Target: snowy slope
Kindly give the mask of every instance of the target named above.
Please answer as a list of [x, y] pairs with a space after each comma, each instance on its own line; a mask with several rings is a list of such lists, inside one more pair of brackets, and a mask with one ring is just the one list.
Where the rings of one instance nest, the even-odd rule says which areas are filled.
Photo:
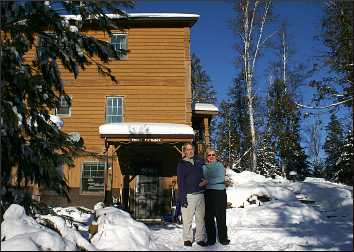
[[[97, 216], [98, 232], [92, 237], [85, 237], [58, 216], [39, 216], [36, 220], [25, 215], [23, 208], [17, 205], [12, 205], [5, 213], [1, 228], [1, 250], [76, 250], [82, 247], [88, 250], [230, 250], [238, 251], [250, 250], [352, 250], [353, 238], [353, 208], [352, 187], [340, 184], [333, 183], [317, 178], [307, 178], [302, 182], [292, 182], [282, 178], [271, 179], [249, 172], [236, 173], [227, 169], [227, 175], [232, 185], [227, 188], [228, 201], [233, 207], [227, 209], [227, 219], [228, 233], [231, 243], [226, 247], [218, 243], [209, 247], [200, 247], [194, 243], [192, 247], [184, 247], [182, 237], [182, 225], [176, 224], [152, 225], [148, 226], [131, 218], [128, 213], [113, 207], [104, 207], [99, 203], [92, 212]], [[93, 215], [87, 210], [85, 215], [76, 208], [55, 208], [56, 213], [69, 217], [80, 223], [79, 230], [86, 230], [93, 219]], [[46, 218], [54, 223], [60, 234], [40, 225]]]
[[[163, 226], [152, 226], [153, 235], [156, 245], [166, 246], [172, 250], [232, 250], [236, 251], [251, 250], [352, 250], [353, 230], [353, 210], [352, 187], [329, 182], [322, 179], [306, 178], [304, 182], [292, 182], [281, 178], [271, 179], [249, 172], [236, 173], [227, 169], [227, 174], [234, 184], [227, 189], [228, 201], [236, 207], [227, 209], [227, 219], [228, 233], [231, 243], [227, 247], [217, 243], [213, 246], [203, 248], [194, 243], [192, 248], [185, 248], [183, 245], [181, 225], [171, 224]], [[259, 201], [252, 205], [247, 199], [255, 199], [254, 195], [266, 196], [271, 199], [265, 202]]]

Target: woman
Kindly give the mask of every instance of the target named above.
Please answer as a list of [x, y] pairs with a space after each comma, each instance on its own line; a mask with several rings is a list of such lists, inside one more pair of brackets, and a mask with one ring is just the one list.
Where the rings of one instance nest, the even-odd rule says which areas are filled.
[[215, 150], [208, 148], [206, 152], [206, 162], [203, 168], [204, 177], [208, 182], [207, 189], [205, 193], [205, 223], [207, 235], [208, 245], [213, 245], [216, 241], [216, 234], [214, 218], [215, 216], [217, 226], [219, 242], [223, 245], [226, 245], [230, 243], [227, 235], [226, 216], [227, 197], [225, 187], [225, 169], [222, 163], [217, 161], [216, 156]]

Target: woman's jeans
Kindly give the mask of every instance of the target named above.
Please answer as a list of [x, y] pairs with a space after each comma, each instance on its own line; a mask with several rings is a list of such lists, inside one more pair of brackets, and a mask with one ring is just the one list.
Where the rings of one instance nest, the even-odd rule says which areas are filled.
[[207, 189], [205, 193], [205, 206], [206, 204], [205, 221], [206, 228], [208, 243], [216, 243], [216, 231], [214, 217], [216, 219], [219, 241], [225, 241], [229, 238], [227, 236], [226, 215], [227, 197], [225, 188], [224, 190]]

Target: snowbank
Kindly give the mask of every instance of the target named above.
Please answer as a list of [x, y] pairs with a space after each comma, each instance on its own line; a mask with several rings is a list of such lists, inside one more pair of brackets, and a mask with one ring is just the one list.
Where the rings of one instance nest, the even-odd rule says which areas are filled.
[[231, 169], [227, 168], [226, 171], [226, 176], [227, 176], [232, 180], [233, 184], [233, 186], [236, 186], [244, 184], [251, 182], [264, 182], [272, 179], [266, 178], [264, 176], [257, 174], [253, 172], [248, 171], [244, 171], [240, 173], [238, 173], [234, 171]]
[[4, 220], [1, 224], [1, 250], [6, 251], [32, 250], [33, 251], [44, 250], [65, 251], [76, 250], [76, 245], [71, 241], [63, 238], [56, 232], [37, 223], [33, 218], [26, 215], [23, 207], [13, 203], [6, 211], [4, 214]]
[[[334, 183], [327, 181], [322, 178], [314, 178], [308, 177], [302, 182], [291, 182], [280, 177], [275, 179], [267, 178], [261, 175], [247, 171], [237, 173], [230, 169], [226, 169], [226, 174], [227, 178], [230, 182], [230, 187], [226, 188], [228, 201], [232, 207], [241, 207], [259, 206], [264, 204], [264, 202], [271, 201], [274, 203], [287, 204], [283, 207], [289, 206], [286, 202], [294, 202], [291, 204], [299, 204], [301, 211], [305, 211], [309, 219], [316, 219], [318, 214], [317, 210], [332, 212], [336, 212], [336, 215], [346, 216], [350, 215], [352, 204], [352, 187]], [[305, 203], [310, 204], [315, 204], [318, 210], [303, 208]], [[296, 210], [287, 210], [288, 213]], [[290, 213], [288, 218], [293, 218]], [[296, 220], [290, 223], [296, 223]], [[277, 212], [276, 216], [280, 216]]]
[[104, 208], [98, 208], [96, 212], [98, 227], [98, 232], [92, 237], [91, 241], [97, 249], [102, 250], [145, 250], [154, 249], [155, 247], [151, 239], [151, 233], [148, 227], [144, 224], [140, 222], [135, 221], [130, 215], [130, 214], [122, 210], [112, 207], [108, 207]]
[[271, 200], [272, 196], [268, 188], [264, 186], [266, 182], [270, 180], [261, 175], [252, 172], [246, 171], [240, 172], [242, 173], [237, 173], [227, 167], [226, 172], [227, 179], [230, 181], [230, 186], [226, 188], [227, 194], [227, 199], [232, 207], [244, 207], [248, 206], [252, 203], [255, 205], [260, 205], [263, 203], [258, 199], [267, 200]]
[[80, 233], [74, 229], [68, 227], [64, 219], [58, 216], [48, 215], [44, 215], [39, 218], [40, 222], [46, 221], [46, 220], [51, 222], [58, 231], [65, 241], [74, 244], [74, 248], [77, 244], [78, 247], [87, 251], [95, 251], [96, 249], [89, 241], [82, 237]]
[[85, 224], [90, 224], [94, 218], [94, 211], [91, 210], [86, 208], [80, 207], [68, 207], [64, 208], [60, 207], [55, 207], [57, 208], [53, 208], [53, 210], [57, 215], [64, 216], [71, 218], [73, 221], [78, 222]]

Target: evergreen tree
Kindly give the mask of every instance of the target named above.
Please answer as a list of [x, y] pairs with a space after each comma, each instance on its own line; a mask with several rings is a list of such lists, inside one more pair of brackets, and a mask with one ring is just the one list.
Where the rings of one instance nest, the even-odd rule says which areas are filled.
[[240, 143], [239, 135], [236, 130], [237, 125], [233, 116], [232, 118], [232, 111], [233, 107], [228, 103], [230, 102], [222, 101], [220, 105], [219, 121], [217, 127], [217, 139], [216, 137], [217, 144], [217, 148], [219, 155], [219, 157], [227, 163], [227, 166], [231, 167], [237, 161], [239, 157], [239, 153]]
[[[230, 134], [231, 143], [230, 144], [232, 149], [230, 151], [231, 161], [235, 169], [239, 171], [252, 170], [251, 145], [251, 134], [249, 124], [248, 108], [246, 92], [246, 87], [243, 78], [243, 74], [240, 74], [236, 79], [235, 77], [233, 84], [229, 90], [229, 100], [221, 102], [221, 111], [218, 126], [217, 136], [218, 136], [217, 144], [219, 153], [225, 153], [225, 160], [228, 160], [229, 149], [228, 134]], [[258, 132], [259, 125], [263, 124], [259, 110], [260, 106], [256, 106], [257, 119], [255, 123]], [[254, 96], [254, 102], [257, 103], [258, 99]]]
[[323, 161], [321, 162], [313, 163], [312, 166], [312, 172], [311, 176], [313, 177], [317, 177], [321, 178], [325, 176], [324, 171], [325, 173], [325, 165]]
[[232, 109], [231, 117], [234, 118], [235, 124], [235, 134], [239, 134], [239, 144], [238, 155], [241, 159], [239, 165], [241, 171], [246, 170], [252, 170], [252, 153], [250, 150], [252, 146], [251, 141], [251, 134], [249, 124], [248, 107], [246, 91], [246, 85], [243, 79], [243, 75], [240, 74], [234, 81], [233, 86], [230, 88], [229, 95], [231, 99]]
[[306, 129], [305, 129], [307, 133], [307, 142], [309, 155], [311, 156], [311, 162], [310, 160], [311, 166], [311, 172], [313, 177], [323, 177], [324, 168], [324, 164], [323, 160], [321, 156], [321, 149], [323, 145], [321, 138], [322, 126], [322, 121], [320, 120], [319, 113], [315, 113], [314, 120], [312, 124], [308, 125]]
[[199, 58], [193, 53], [192, 55], [191, 62], [191, 74], [192, 96], [192, 102], [195, 103], [197, 102], [202, 103], [208, 103], [215, 104], [216, 102], [216, 92], [210, 82], [210, 78], [206, 71], [204, 70], [202, 66]]
[[279, 165], [283, 175], [288, 176], [289, 172], [293, 170], [297, 172], [299, 178], [303, 178], [309, 175], [308, 166], [306, 154], [300, 144], [300, 113], [293, 99], [293, 95], [288, 90], [282, 80], [277, 79], [269, 86], [267, 103], [268, 111], [268, 118], [267, 127], [269, 131], [271, 142], [275, 147], [276, 154], [279, 161]]
[[[210, 82], [210, 78], [206, 71], [204, 70], [202, 66], [199, 58], [193, 53], [191, 59], [191, 74], [192, 96], [192, 103], [210, 103], [216, 105], [217, 100], [216, 97], [216, 92], [214, 88]], [[215, 116], [210, 123], [209, 131], [210, 139], [211, 143], [216, 143], [216, 138], [215, 133], [217, 125]]]
[[326, 159], [325, 177], [330, 180], [334, 180], [335, 179], [335, 175], [338, 170], [337, 160], [341, 155], [341, 148], [343, 145], [343, 130], [340, 123], [337, 118], [335, 112], [334, 114], [333, 110], [330, 119], [330, 121], [326, 127], [327, 135], [324, 146], [324, 149], [327, 156]]
[[266, 177], [273, 177], [277, 175], [281, 175], [280, 171], [277, 166], [277, 164], [275, 158], [275, 152], [271, 145], [270, 136], [267, 132], [263, 138], [262, 142], [258, 151], [257, 162], [257, 173], [262, 175]]
[[[50, 112], [59, 106], [61, 96], [65, 97], [70, 105], [60, 73], [59, 63], [76, 78], [79, 74], [80, 67], [83, 71], [90, 63], [96, 65], [98, 72], [115, 80], [109, 69], [103, 65], [111, 58], [119, 58], [121, 52], [116, 52], [110, 43], [95, 38], [87, 35], [83, 32], [88, 25], [94, 24], [97, 28], [111, 35], [110, 29], [117, 26], [103, 13], [108, 12], [127, 16], [109, 1], [89, 2], [81, 1], [79, 5], [75, 2], [69, 1], [64, 1], [56, 8], [50, 5], [50, 1], [9, 1], [1, 3], [2, 48], [1, 61], [1, 139], [2, 143], [1, 156], [1, 189], [8, 188], [12, 175], [12, 171], [15, 167], [17, 182], [17, 186], [21, 189], [21, 184], [37, 183], [68, 197], [68, 186], [63, 176], [59, 173], [57, 168], [64, 164], [70, 166], [74, 165], [74, 158], [86, 153], [82, 139], [63, 132], [51, 119]], [[81, 15], [81, 20], [69, 21], [60, 15], [63, 11], [68, 14]], [[131, 2], [126, 1], [125, 6], [132, 6]], [[30, 60], [31, 54], [30, 50], [34, 50], [34, 56]]]
[[334, 180], [337, 182], [343, 183], [348, 185], [352, 185], [353, 183], [353, 151], [353, 134], [351, 130], [350, 130], [345, 138], [343, 146], [342, 146], [340, 155], [336, 163], [337, 170], [336, 171], [334, 175]]
[[322, 32], [321, 36], [323, 43], [327, 46], [328, 50], [320, 59], [324, 58], [323, 65], [328, 67], [336, 73], [324, 78], [321, 82], [313, 82], [312, 85], [318, 88], [317, 100], [320, 100], [326, 98], [330, 98], [337, 104], [344, 104], [347, 106], [353, 106], [353, 64], [353, 12], [354, 5], [353, 1], [346, 1], [334, 0], [332, 1], [327, 1], [325, 8], [325, 14], [322, 21]]

